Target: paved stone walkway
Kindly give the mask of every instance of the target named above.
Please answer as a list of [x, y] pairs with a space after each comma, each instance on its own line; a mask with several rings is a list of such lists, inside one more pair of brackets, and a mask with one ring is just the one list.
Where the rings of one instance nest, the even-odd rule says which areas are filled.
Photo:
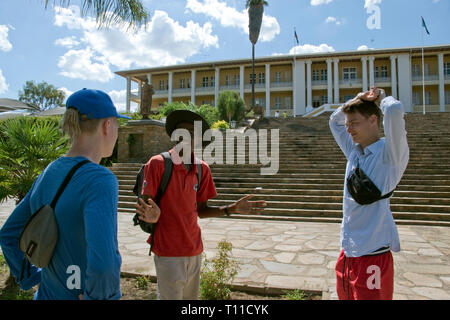
[[[284, 289], [300, 289], [312, 291], [321, 291], [324, 299], [336, 299], [334, 267], [339, 253], [339, 241], [340, 225], [327, 223], [267, 221], [213, 218], [200, 220], [206, 255], [209, 259], [215, 255], [217, 243], [224, 238], [233, 243], [233, 255], [241, 264], [241, 269], [234, 282], [237, 287], [250, 287], [261, 292], [279, 292]], [[402, 224], [399, 228], [402, 251], [394, 254], [395, 276], [394, 299], [411, 300], [450, 300], [450, 228], [443, 227], [406, 226]], [[122, 273], [156, 276], [152, 257], [148, 256], [147, 234], [132, 225], [132, 214], [119, 214], [119, 244], [122, 257]], [[15, 206], [11, 200], [0, 205], [0, 227]]]

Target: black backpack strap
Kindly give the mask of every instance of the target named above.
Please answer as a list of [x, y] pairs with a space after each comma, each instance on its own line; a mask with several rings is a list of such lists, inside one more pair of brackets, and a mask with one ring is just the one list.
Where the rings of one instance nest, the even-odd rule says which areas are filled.
[[51, 207], [54, 211], [57, 202], [62, 194], [64, 190], [68, 184], [72, 177], [79, 168], [85, 164], [91, 162], [88, 160], [83, 160], [75, 165], [69, 172], [66, 177], [62, 184], [58, 190], [51, 204]]
[[136, 177], [136, 181], [133, 189], [133, 193], [139, 198], [143, 197], [142, 196], [142, 187], [144, 180], [144, 171], [145, 165], [146, 164], [142, 165]]
[[202, 175], [202, 165], [200, 160], [198, 161], [201, 163], [197, 163], [197, 170], [198, 186], [197, 191], [200, 190], [200, 187]]

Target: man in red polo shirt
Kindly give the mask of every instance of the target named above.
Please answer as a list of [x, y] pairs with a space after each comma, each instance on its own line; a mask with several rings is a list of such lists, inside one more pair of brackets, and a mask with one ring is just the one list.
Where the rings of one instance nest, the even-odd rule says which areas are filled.
[[[254, 195], [248, 195], [228, 206], [216, 207], [208, 206], [207, 201], [217, 195], [210, 168], [206, 162], [201, 161], [202, 171], [200, 185], [198, 189], [197, 165], [198, 161], [192, 151], [189, 163], [185, 163], [183, 155], [178, 153], [176, 148], [169, 150], [173, 163], [172, 177], [158, 207], [154, 202], [164, 171], [164, 158], [160, 155], [153, 156], [147, 163], [144, 170], [143, 198], [136, 207], [141, 220], [151, 223], [158, 222], [154, 235], [153, 251], [158, 283], [158, 298], [164, 300], [198, 300], [200, 280], [201, 258], [203, 247], [200, 227], [197, 222], [197, 217], [204, 218], [223, 216], [233, 213], [248, 214], [260, 214], [266, 205], [265, 201], [249, 201]], [[191, 150], [194, 150], [194, 121], [202, 121], [203, 134], [209, 127], [205, 120], [197, 114], [184, 110], [176, 110], [169, 114], [166, 120], [166, 131], [170, 137], [175, 129], [187, 129], [191, 136]]]

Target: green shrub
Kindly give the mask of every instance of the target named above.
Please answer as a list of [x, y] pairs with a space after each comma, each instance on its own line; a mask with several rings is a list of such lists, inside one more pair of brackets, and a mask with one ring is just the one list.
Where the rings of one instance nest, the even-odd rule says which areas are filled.
[[305, 292], [301, 291], [298, 289], [290, 291], [283, 291], [286, 293], [282, 297], [287, 300], [305, 300], [307, 296], [306, 296]]
[[221, 120], [214, 122], [211, 127], [211, 129], [230, 129], [230, 127], [228, 123], [224, 120]]
[[218, 245], [218, 254], [215, 258], [211, 260], [204, 258], [204, 262], [201, 273], [200, 282], [200, 298], [204, 300], [226, 300], [230, 298], [230, 291], [229, 286], [239, 271], [239, 263], [231, 257], [232, 248], [232, 244], [223, 239]]
[[219, 114], [221, 120], [226, 120], [229, 122], [233, 120], [238, 121], [242, 120], [245, 117], [246, 109], [244, 101], [237, 92], [233, 91], [224, 91], [220, 93], [217, 104], [217, 107]]

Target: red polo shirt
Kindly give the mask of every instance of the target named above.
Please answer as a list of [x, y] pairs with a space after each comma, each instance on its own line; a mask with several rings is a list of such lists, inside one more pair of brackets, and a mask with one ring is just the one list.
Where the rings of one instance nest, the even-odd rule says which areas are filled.
[[[202, 161], [202, 175], [200, 187], [197, 193], [195, 189], [198, 183], [197, 172], [197, 166], [193, 165], [188, 173], [174, 149], [170, 149], [170, 153], [174, 164], [171, 179], [159, 205], [161, 213], [154, 235], [154, 242], [152, 250], [156, 255], [168, 257], [190, 256], [194, 256], [203, 252], [203, 245], [201, 235], [201, 231], [197, 221], [198, 216], [197, 207], [197, 202], [204, 202], [218, 195], [217, 194], [209, 166], [206, 162]], [[164, 169], [164, 158], [160, 155], [156, 155], [151, 158], [145, 166], [144, 173], [144, 181], [142, 194], [149, 196], [155, 199], [162, 177]], [[148, 238], [149, 244], [151, 237]]]

